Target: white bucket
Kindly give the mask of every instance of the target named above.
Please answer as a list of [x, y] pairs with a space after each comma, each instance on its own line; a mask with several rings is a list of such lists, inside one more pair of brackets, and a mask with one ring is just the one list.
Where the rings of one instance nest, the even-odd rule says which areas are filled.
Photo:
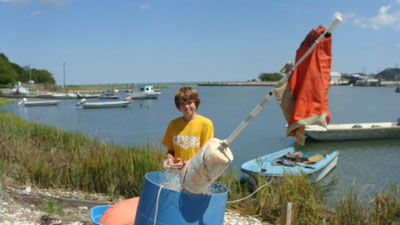
[[233, 160], [233, 156], [231, 150], [227, 147], [222, 151], [218, 149], [223, 141], [215, 138], [212, 138], [206, 142], [190, 161], [187, 165], [181, 172], [181, 183], [184, 189], [189, 192], [197, 194], [204, 193], [207, 189], [229, 166]]

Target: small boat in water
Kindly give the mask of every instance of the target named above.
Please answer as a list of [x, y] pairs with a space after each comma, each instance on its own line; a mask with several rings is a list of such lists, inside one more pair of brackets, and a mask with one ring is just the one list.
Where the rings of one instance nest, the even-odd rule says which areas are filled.
[[79, 96], [75, 93], [59, 93], [49, 92], [51, 93], [40, 94], [39, 97], [42, 98], [61, 99], [77, 99], [78, 97]]
[[23, 98], [19, 103], [18, 101], [18, 105], [23, 105], [28, 107], [29, 106], [53, 106], [57, 105], [62, 101], [58, 100], [31, 100], [29, 101], [25, 98]]
[[293, 147], [292, 147], [278, 151], [246, 162], [241, 165], [241, 170], [249, 175], [254, 174], [270, 177], [280, 177], [284, 175], [297, 175], [306, 174], [312, 183], [314, 183], [322, 179], [336, 166], [338, 158], [339, 152], [335, 151], [329, 154], [322, 154], [298, 152], [295, 152]]
[[100, 96], [100, 94], [93, 94], [83, 93], [83, 94], [79, 92], [76, 92], [77, 96], [78, 99], [89, 98], [99, 98]]
[[111, 89], [107, 90], [104, 90], [102, 95], [99, 96], [100, 99], [119, 99], [119, 90], [117, 89]]
[[133, 91], [130, 93], [131, 98], [134, 99], [157, 99], [161, 92], [159, 89], [153, 89], [155, 88], [151, 85], [149, 85], [147, 86], [141, 87], [139, 90]]
[[82, 100], [76, 103], [76, 106], [83, 105], [81, 106], [85, 109], [98, 108], [114, 108], [123, 107], [127, 107], [128, 105], [131, 101], [110, 101], [92, 102], [87, 102], [86, 99], [82, 99]]
[[395, 90], [395, 92], [400, 93], [400, 86], [397, 86]]
[[376, 122], [374, 123], [355, 123], [333, 124], [329, 124], [327, 128], [317, 125], [306, 125], [305, 130], [306, 136], [313, 139], [321, 141], [335, 141], [358, 140], [385, 139], [400, 138], [400, 125], [390, 122]]

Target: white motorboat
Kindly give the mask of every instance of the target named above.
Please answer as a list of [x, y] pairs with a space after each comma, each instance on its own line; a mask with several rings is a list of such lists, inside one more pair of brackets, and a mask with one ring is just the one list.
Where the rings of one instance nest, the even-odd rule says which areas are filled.
[[43, 96], [48, 98], [57, 99], [77, 99], [78, 97], [79, 96], [75, 93], [49, 93], [51, 94], [43, 95]]
[[12, 85], [11, 90], [10, 89], [11, 96], [20, 97], [24, 97], [29, 95], [29, 91], [28, 88], [23, 87], [21, 83], [22, 82], [17, 82], [16, 84]]
[[19, 102], [18, 101], [18, 105], [31, 106], [52, 106], [57, 105], [62, 101], [58, 100], [32, 100], [28, 101], [26, 100], [28, 99], [24, 98]]
[[133, 91], [132, 91], [130, 95], [132, 99], [157, 99], [158, 97], [161, 93], [161, 91], [154, 89], [153, 85], [148, 85], [143, 87], [142, 86], [139, 90]]
[[110, 101], [92, 102], [87, 102], [85, 98], [83, 99], [77, 103], [76, 102], [76, 106], [83, 105], [81, 106], [85, 109], [98, 108], [114, 108], [123, 107], [127, 107], [128, 105], [131, 101]]
[[305, 132], [307, 137], [317, 140], [324, 141], [333, 141], [356, 140], [385, 139], [400, 138], [400, 126], [395, 123], [389, 122], [378, 122], [374, 123], [355, 123], [333, 124], [329, 124], [327, 128], [317, 125], [306, 125]]

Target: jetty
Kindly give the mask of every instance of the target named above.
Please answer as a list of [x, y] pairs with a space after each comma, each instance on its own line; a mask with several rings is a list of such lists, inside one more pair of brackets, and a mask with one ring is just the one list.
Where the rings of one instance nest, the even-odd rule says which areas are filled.
[[277, 81], [251, 81], [245, 82], [241, 81], [243, 82], [209, 82], [199, 83], [196, 85], [201, 86], [274, 86], [279, 82]]

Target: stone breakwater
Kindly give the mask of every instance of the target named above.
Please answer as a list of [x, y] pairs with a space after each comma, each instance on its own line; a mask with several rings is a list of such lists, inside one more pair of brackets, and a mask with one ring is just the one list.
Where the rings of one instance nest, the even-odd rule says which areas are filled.
[[[0, 194], [0, 225], [54, 225], [58, 224], [69, 225], [87, 225], [92, 224], [90, 220], [90, 208], [95, 205], [110, 204], [107, 200], [107, 196], [80, 192], [56, 190], [41, 190], [29, 187], [4, 187]], [[259, 225], [266, 224], [261, 222], [256, 218], [244, 215], [226, 209], [223, 225]], [[50, 198], [55, 199], [57, 203], [54, 207], [60, 212], [58, 214], [50, 215], [44, 210], [47, 207], [46, 202]]]

